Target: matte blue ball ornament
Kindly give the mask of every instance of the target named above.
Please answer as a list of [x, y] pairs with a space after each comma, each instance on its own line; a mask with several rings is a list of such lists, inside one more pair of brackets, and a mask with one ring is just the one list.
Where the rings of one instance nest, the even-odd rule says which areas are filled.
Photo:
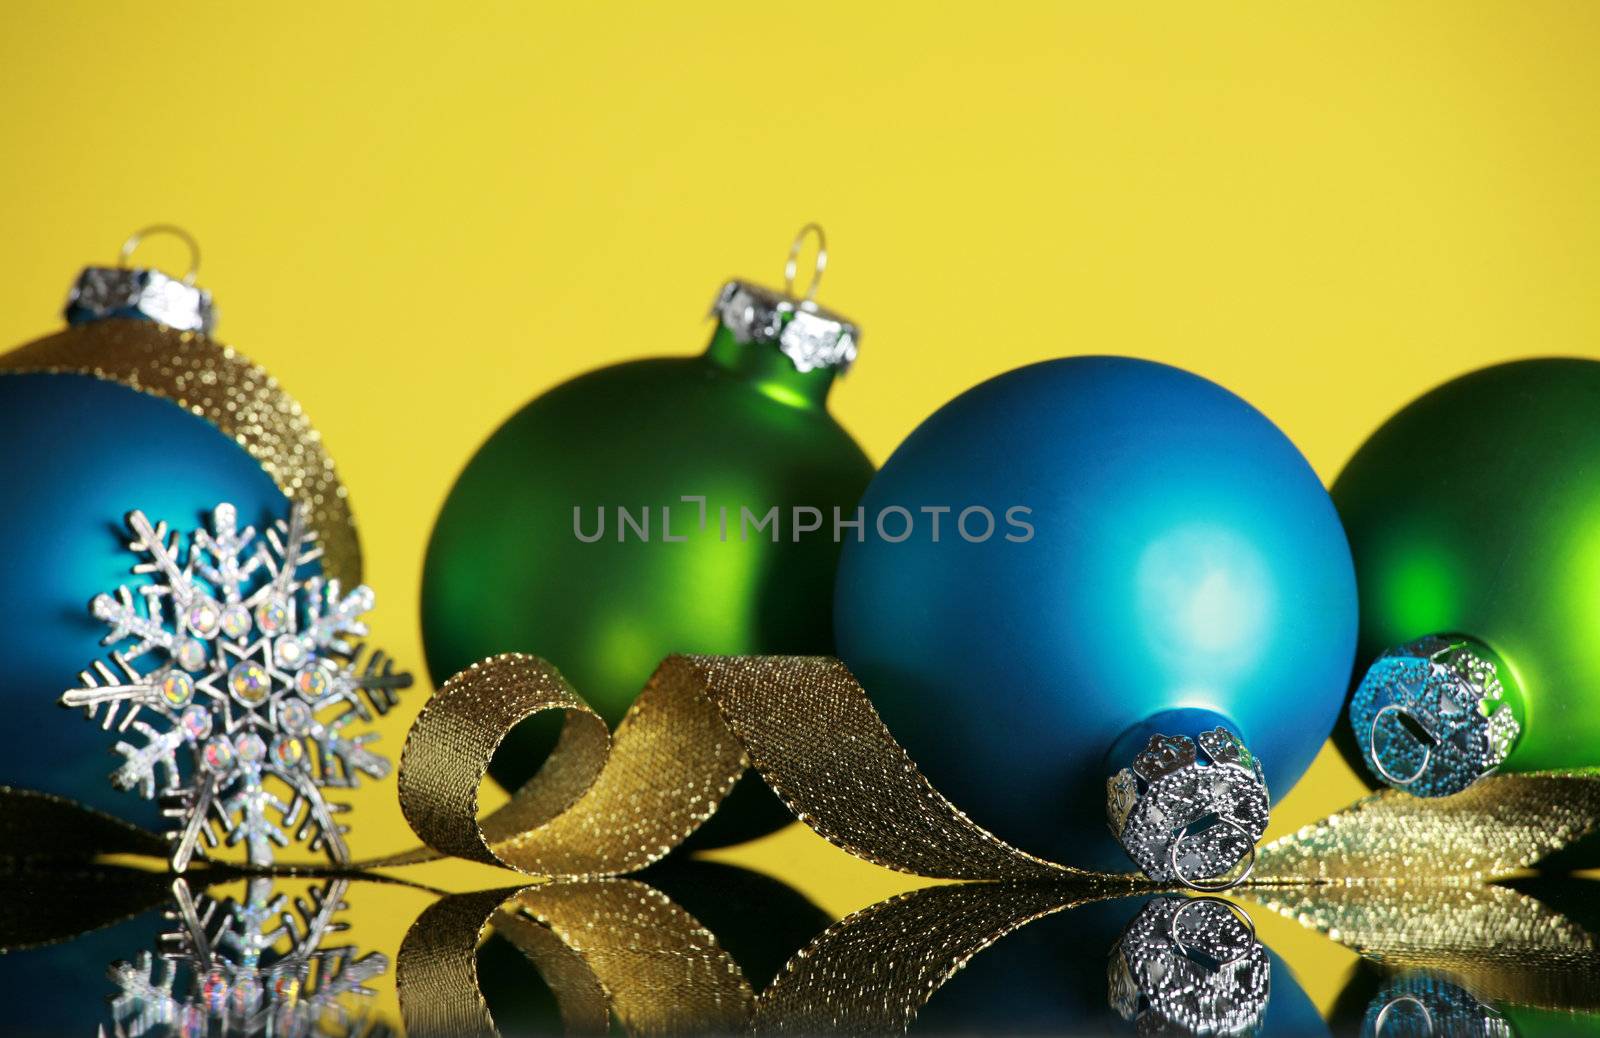
[[[112, 787], [108, 777], [122, 759], [109, 751], [111, 740], [58, 701], [84, 668], [111, 652], [101, 641], [107, 628], [89, 612], [93, 597], [130, 580], [126, 516], [133, 508], [196, 528], [220, 500], [235, 503], [241, 525], [266, 526], [286, 510], [286, 492], [247, 446], [249, 435], [231, 435], [178, 400], [188, 398], [169, 378], [177, 370], [197, 372], [195, 393], [227, 394], [214, 378], [198, 389], [202, 369], [227, 374], [248, 365], [229, 352], [226, 364], [210, 364], [227, 350], [208, 338], [213, 314], [208, 293], [149, 269], [90, 267], [79, 278], [67, 306], [68, 329], [0, 356], [0, 545], [0, 717], [0, 784], [62, 795], [135, 821], [154, 822], [155, 808]], [[270, 396], [304, 422], [293, 403], [273, 383], [237, 405], [245, 414]], [[332, 571], [348, 581], [359, 574], [359, 556]], [[166, 357], [162, 365], [128, 364], [132, 355]], [[320, 444], [284, 444], [282, 449], [321, 453]]]
[[999, 837], [1033, 853], [1078, 865], [1113, 869], [1129, 855], [1151, 878], [1216, 889], [1242, 880], [1268, 818], [1269, 790], [1281, 795], [1303, 774], [1336, 723], [1350, 678], [1357, 626], [1355, 583], [1349, 546], [1327, 492], [1300, 452], [1266, 417], [1228, 390], [1176, 367], [1121, 357], [1076, 357], [1026, 366], [981, 384], [942, 407], [909, 436], [874, 479], [863, 501], [864, 530], [844, 546], [835, 590], [838, 651], [866, 688], [889, 728], [940, 791]]

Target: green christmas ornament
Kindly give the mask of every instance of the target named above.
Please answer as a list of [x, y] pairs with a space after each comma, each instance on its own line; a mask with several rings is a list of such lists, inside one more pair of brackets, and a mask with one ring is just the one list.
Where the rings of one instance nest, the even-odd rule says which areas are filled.
[[[824, 654], [833, 652], [831, 602], [838, 551], [835, 518], [850, 522], [874, 467], [826, 408], [828, 390], [856, 356], [857, 327], [812, 301], [827, 255], [820, 228], [810, 225], [791, 247], [782, 294], [740, 280], [726, 283], [712, 307], [717, 326], [703, 355], [638, 360], [590, 372], [540, 395], [505, 422], [466, 465], [436, 521], [425, 563], [421, 610], [427, 663], [436, 683], [488, 655], [519, 650], [552, 661], [610, 724], [619, 722], [662, 658], [674, 652]], [[779, 828], [789, 815], [748, 775], [712, 821], [701, 842], [733, 842]], [[495, 780], [513, 790], [538, 770], [554, 736], [526, 724], [512, 733], [490, 767]], [[818, 237], [816, 275], [803, 298], [794, 292], [795, 263], [808, 231]]]
[[1371, 665], [1352, 697], [1345, 748], [1382, 782], [1423, 796], [1449, 796], [1488, 774], [1600, 766], [1600, 654], [1594, 650], [1600, 619], [1600, 363], [1577, 359], [1541, 359], [1499, 365], [1450, 381], [1414, 401], [1384, 424], [1358, 451], [1332, 488], [1355, 558], [1361, 608], [1358, 664]]

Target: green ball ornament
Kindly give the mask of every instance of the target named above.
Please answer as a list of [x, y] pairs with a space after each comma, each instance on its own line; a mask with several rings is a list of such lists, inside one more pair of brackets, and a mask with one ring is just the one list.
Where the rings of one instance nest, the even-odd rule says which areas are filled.
[[1361, 608], [1358, 664], [1371, 665], [1352, 698], [1344, 749], [1381, 781], [1422, 796], [1456, 793], [1492, 771], [1523, 772], [1600, 766], [1600, 657], [1592, 646], [1600, 618], [1600, 363], [1577, 359], [1540, 359], [1499, 365], [1447, 382], [1410, 404], [1385, 423], [1357, 452], [1331, 489], [1355, 558]]
[[[747, 654], [832, 654], [832, 581], [839, 549], [832, 527], [836, 509], [848, 519], [874, 471], [869, 459], [826, 409], [829, 388], [855, 355], [856, 327], [813, 303], [792, 293], [796, 239], [783, 294], [738, 281], [726, 284], [712, 308], [717, 324], [704, 355], [634, 361], [590, 372], [540, 395], [505, 422], [467, 464], [439, 514], [427, 552], [422, 593], [422, 624], [428, 668], [437, 683], [489, 655], [517, 650], [550, 659], [607, 722], [616, 726], [664, 656], [674, 653]], [[790, 817], [758, 781], [748, 775], [699, 836], [702, 844], [735, 842], [780, 828]], [[525, 724], [512, 732], [489, 771], [500, 784], [514, 790], [537, 771], [553, 742], [553, 732]]]

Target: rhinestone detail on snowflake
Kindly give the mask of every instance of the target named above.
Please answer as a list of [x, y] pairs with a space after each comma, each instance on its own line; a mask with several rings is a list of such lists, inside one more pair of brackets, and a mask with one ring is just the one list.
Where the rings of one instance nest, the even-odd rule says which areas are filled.
[[129, 513], [130, 549], [140, 560], [132, 571], [150, 580], [95, 597], [90, 612], [110, 628], [103, 644], [116, 646], [109, 661], [97, 661], [61, 699], [124, 737], [112, 747], [123, 761], [111, 774], [112, 785], [159, 801], [172, 823], [172, 866], [181, 872], [201, 847], [243, 844], [251, 865], [271, 865], [276, 848], [302, 842], [340, 864], [350, 861], [338, 804], [325, 799], [326, 789], [355, 787], [361, 775], [383, 779], [391, 764], [367, 747], [378, 736], [350, 730], [387, 712], [412, 680], [379, 651], [365, 655], [363, 614], [374, 606], [373, 592], [364, 585], [344, 594], [337, 580], [324, 580], [316, 563], [321, 554], [301, 508], [272, 523], [260, 537], [251, 525], [240, 529], [236, 508], [224, 502], [212, 511], [209, 526], [194, 530], [187, 541], [139, 511]]

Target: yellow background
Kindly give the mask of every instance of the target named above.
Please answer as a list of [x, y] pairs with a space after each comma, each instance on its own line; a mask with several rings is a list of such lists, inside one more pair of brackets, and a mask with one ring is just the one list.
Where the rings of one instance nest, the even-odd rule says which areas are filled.
[[[149, 221], [178, 221], [206, 246], [202, 278], [223, 308], [220, 337], [269, 367], [314, 416], [351, 490], [378, 599], [376, 640], [420, 671], [416, 602], [423, 547], [436, 509], [468, 454], [520, 403], [563, 378], [623, 358], [700, 349], [706, 303], [729, 274], [775, 281], [792, 231], [811, 218], [827, 225], [834, 257], [820, 298], [864, 325], [863, 358], [834, 394], [836, 413], [879, 461], [927, 413], [972, 383], [1026, 362], [1076, 352], [1120, 352], [1187, 366], [1241, 393], [1279, 423], [1327, 479], [1384, 416], [1432, 383], [1492, 361], [1535, 353], [1589, 353], [1600, 340], [1600, 5], [1584, 2], [1033, 4], [834, 3], [213, 5], [8, 2], [0, 16], [0, 345], [52, 331], [66, 286], [83, 263], [111, 261], [124, 234]], [[836, 914], [906, 885], [793, 830], [732, 856], [782, 873]], [[1279, 833], [1347, 803], [1360, 787], [1327, 753], [1276, 815]], [[374, 854], [407, 840], [388, 788], [361, 794], [354, 850]], [[422, 696], [383, 726], [393, 754]], [[151, 244], [149, 260], [181, 267], [175, 247]]]

